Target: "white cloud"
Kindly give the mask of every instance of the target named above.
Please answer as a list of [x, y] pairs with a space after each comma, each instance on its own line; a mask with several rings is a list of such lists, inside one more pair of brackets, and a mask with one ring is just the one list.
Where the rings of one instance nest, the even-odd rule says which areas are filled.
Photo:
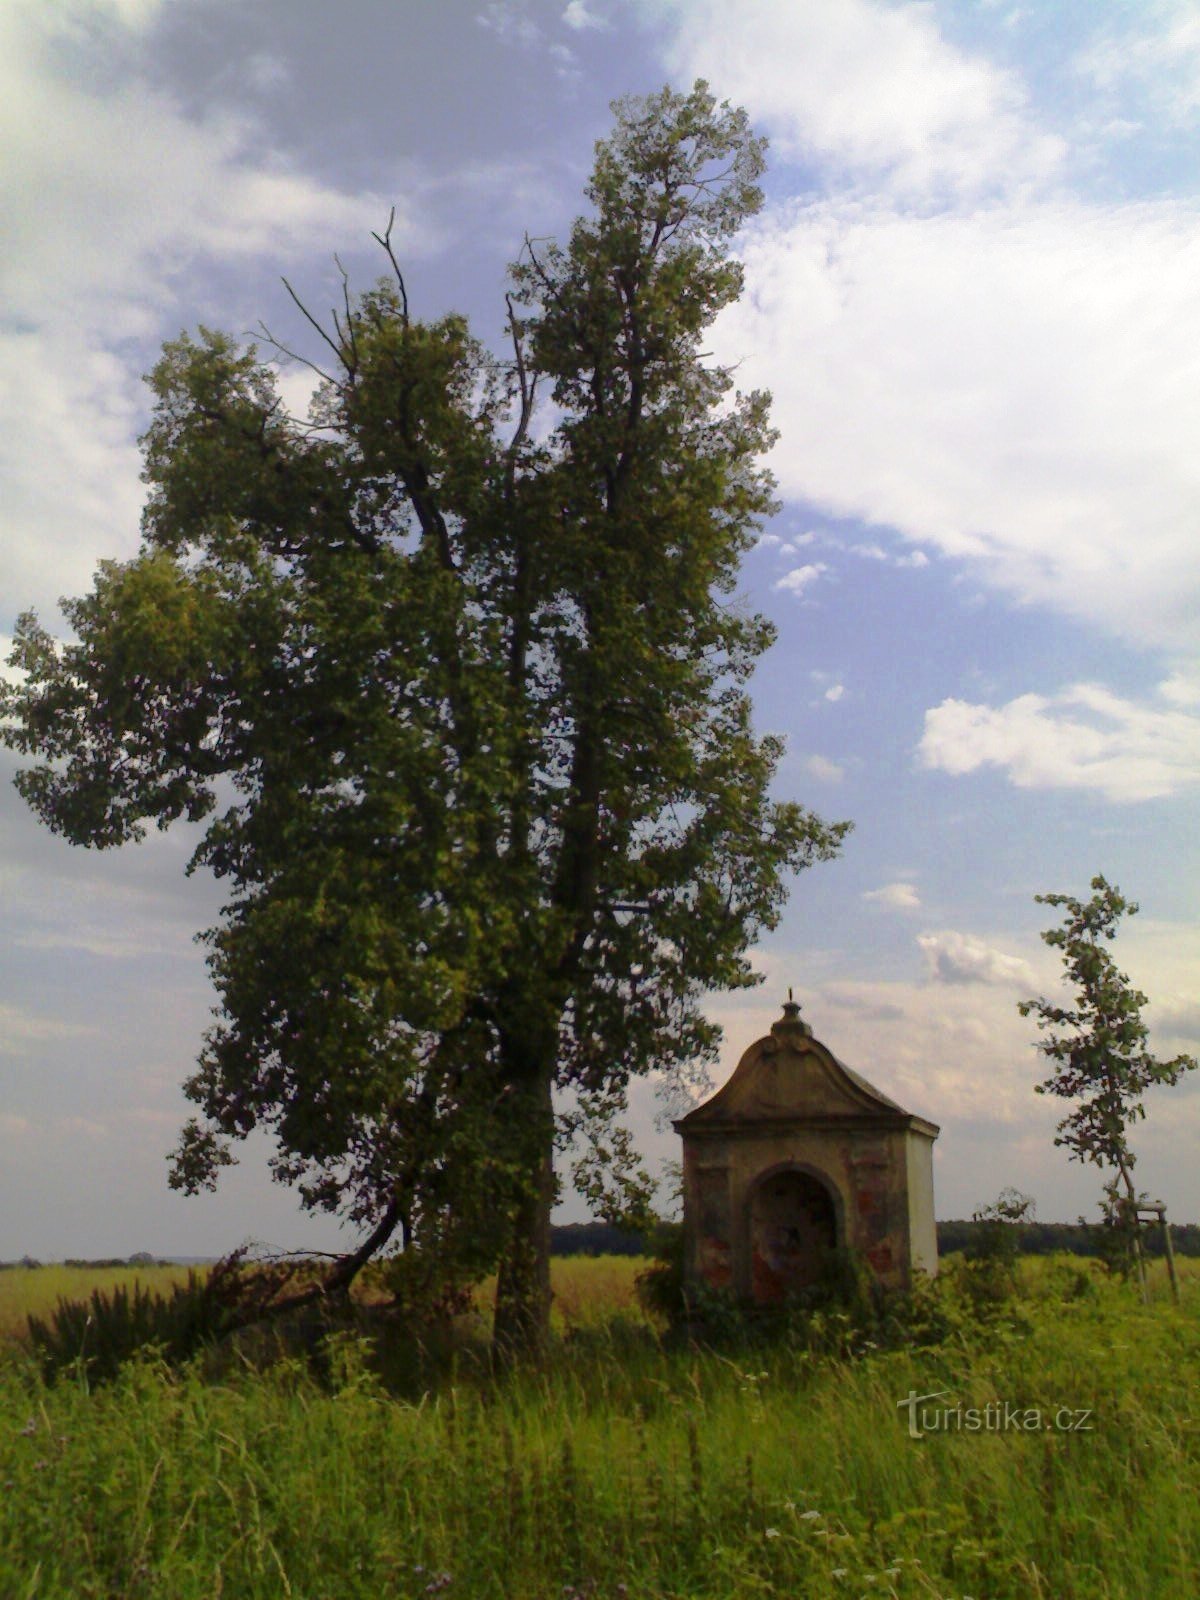
[[1180, 670], [1157, 686], [1159, 694], [1173, 705], [1186, 706], [1200, 706], [1200, 672], [1189, 672]]
[[167, 0], [60, 0], [52, 7], [45, 7], [37, 0], [7, 0], [7, 8], [14, 13], [24, 10], [30, 13], [43, 10], [47, 15], [39, 19], [43, 26], [60, 34], [80, 34], [102, 28], [119, 28], [134, 34], [146, 32], [161, 16]]
[[744, 0], [734, 9], [721, 0], [673, 0], [679, 28], [669, 55], [679, 77], [706, 76], [718, 92], [746, 104], [771, 135], [773, 148], [783, 156], [808, 161], [816, 154], [849, 170], [874, 174], [905, 195], [938, 192], [971, 193], [1044, 181], [1062, 162], [1063, 142], [1040, 131], [1030, 120], [1024, 89], [1014, 75], [956, 47], [941, 37], [932, 7], [921, 5], [892, 6], [859, 0]]
[[807, 758], [804, 764], [806, 773], [817, 781], [835, 784], [843, 779], [845, 769], [837, 763], [820, 755], [812, 755]]
[[562, 20], [565, 25], [576, 31], [605, 29], [608, 25], [604, 19], [589, 10], [585, 0], [570, 0], [562, 14]]
[[21, 1007], [0, 1002], [0, 1055], [19, 1055], [22, 1050], [35, 1043], [82, 1036], [92, 1031], [88, 1027], [34, 1014]]
[[256, 53], [247, 58], [242, 67], [245, 78], [252, 88], [261, 93], [266, 93], [285, 87], [290, 81], [291, 74], [286, 62], [279, 57], [265, 51]]
[[824, 699], [829, 702], [835, 703], [841, 700], [845, 693], [845, 686], [841, 683], [835, 683], [824, 692]]
[[1181, 128], [1193, 122], [1200, 110], [1200, 17], [1192, 0], [1180, 0], [1132, 10], [1123, 18], [1109, 19], [1109, 25], [1076, 56], [1075, 70], [1103, 93], [1133, 95], [1149, 105], [1155, 116]]
[[929, 558], [920, 550], [914, 550], [902, 555], [895, 554], [877, 543], [858, 543], [848, 547], [850, 553], [871, 561], [899, 568], [914, 569], [921, 569], [929, 566]]
[[[943, 1124], [955, 1120], [985, 1121], [997, 1129], [1027, 1120], [1042, 1107], [1032, 1090], [1039, 1073], [1037, 1060], [1029, 1044], [1029, 1026], [1020, 1019], [1011, 995], [998, 986], [944, 985], [932, 993], [927, 983], [837, 979], [821, 984], [808, 1009], [818, 1036], [840, 1057], [910, 1110]], [[962, 1157], [948, 1129], [942, 1155]]]
[[526, 47], [536, 44], [541, 38], [541, 30], [528, 12], [527, 0], [491, 0], [477, 16], [476, 20], [481, 27], [507, 42], [513, 42]]
[[1123, 699], [1098, 686], [1081, 683], [1051, 698], [1027, 693], [996, 709], [951, 698], [925, 713], [925, 730], [917, 754], [925, 767], [955, 775], [971, 774], [987, 766], [1002, 769], [1016, 787], [1092, 790], [1119, 804], [1172, 795], [1200, 783], [1200, 716]]
[[902, 911], [918, 910], [922, 907], [919, 895], [914, 885], [908, 882], [896, 881], [873, 890], [864, 892], [862, 898], [867, 902], [880, 905], [888, 909]]
[[1167, 996], [1161, 1003], [1154, 1005], [1147, 1017], [1152, 1017], [1157, 1031], [1167, 1037], [1187, 1041], [1193, 1050], [1200, 1044], [1200, 1002], [1194, 996], [1182, 995]]
[[775, 581], [773, 588], [800, 596], [824, 573], [828, 570], [824, 563], [810, 563], [791, 570]]
[[[1039, 127], [1019, 78], [943, 37], [934, 5], [884, 5], [872, 0], [750, 0], [733, 10], [715, 0], [665, 0], [676, 25], [671, 57], [681, 76], [702, 71], [770, 133], [774, 155], [804, 159], [808, 201], [770, 206], [744, 238], [748, 294], [718, 322], [715, 350], [746, 382], [772, 391], [781, 440], [772, 460], [785, 495], [975, 563], [984, 579], [1024, 602], [1048, 605], [1144, 645], [1190, 648], [1200, 642], [1200, 570], [1194, 537], [1200, 484], [1193, 442], [1200, 427], [1200, 208], [1176, 200], [1103, 204], [1070, 197], [1062, 142]], [[1138, 11], [1133, 26], [1112, 24], [1113, 61], [1159, 80], [1168, 66], [1200, 96], [1200, 23], [1191, 2]], [[929, 555], [915, 550], [903, 563], [919, 568]]]
[[925, 957], [930, 977], [935, 982], [955, 985], [974, 984], [1031, 986], [1034, 980], [1029, 963], [1021, 957], [1013, 956], [986, 944], [974, 936], [951, 930], [918, 935], [917, 942]]
[[[790, 948], [775, 938], [754, 952], [753, 965], [768, 978], [762, 989], [721, 997], [708, 1010], [727, 1030], [716, 1081], [725, 1080], [748, 1045], [766, 1032], [790, 983], [795, 983], [805, 1019], [834, 1053], [907, 1109], [942, 1125], [935, 1156], [938, 1216], [964, 1216], [1009, 1183], [1035, 1195], [1045, 1219], [1072, 1219], [1097, 1205], [1100, 1181], [1054, 1148], [1054, 1125], [1064, 1112], [1060, 1102], [1033, 1092], [1046, 1073], [1033, 1021], [1017, 1014], [1016, 970], [1011, 981], [930, 982], [925, 978], [866, 979], [852, 975], [844, 953], [810, 946]], [[1152, 1039], [1152, 1047], [1161, 1054], [1196, 1044], [1173, 1036], [1196, 1023], [1194, 976], [1200, 961], [1200, 931], [1193, 922], [1155, 922], [1143, 914], [1123, 927], [1115, 952], [1119, 964], [1154, 1001], [1145, 1015], [1164, 1040]], [[1175, 1215], [1191, 1218], [1200, 1207], [1200, 1168], [1193, 1157], [1200, 1124], [1200, 1072], [1177, 1087], [1147, 1096], [1148, 1118], [1137, 1130], [1136, 1152]], [[1031, 935], [1027, 952], [1033, 991], [1051, 992], [1062, 970], [1058, 955]], [[980, 947], [1019, 965], [1015, 949], [999, 950], [990, 934]]]
[[[1195, 442], [1200, 426], [1200, 208], [1170, 201], [1099, 208], [1070, 200], [991, 206], [963, 214], [905, 215], [886, 202], [840, 199], [776, 207], [749, 230], [743, 245], [748, 291], [718, 322], [713, 343], [720, 360], [740, 364], [739, 381], [772, 390], [781, 440], [771, 459], [784, 495], [875, 524], [974, 564], [982, 577], [1024, 602], [1046, 604], [1142, 644], [1194, 649], [1200, 641], [1200, 570], [1196, 538], [1200, 485]], [[795, 447], [815, 438], [820, 449]]]
[[[18, 4], [0, 9], [0, 188], [6, 234], [0, 280], [7, 321], [0, 342], [0, 469], [5, 486], [5, 533], [0, 588], [11, 604], [32, 603], [44, 610], [63, 592], [85, 587], [98, 551], [118, 556], [131, 553], [141, 497], [135, 441], [145, 400], [137, 376], [143, 358], [129, 359], [128, 341], [155, 343], [186, 288], [214, 258], [249, 263], [262, 254], [285, 260], [303, 247], [331, 248], [367, 234], [388, 208], [375, 194], [346, 194], [287, 166], [254, 125], [225, 113], [193, 115], [116, 62], [128, 30], [148, 27], [159, 9], [154, 4], [84, 4], [79, 0], [67, 8]], [[85, 79], [66, 70], [54, 34], [78, 29], [97, 70]], [[99, 70], [112, 49], [111, 74]], [[396, 238], [409, 232], [402, 213]]]

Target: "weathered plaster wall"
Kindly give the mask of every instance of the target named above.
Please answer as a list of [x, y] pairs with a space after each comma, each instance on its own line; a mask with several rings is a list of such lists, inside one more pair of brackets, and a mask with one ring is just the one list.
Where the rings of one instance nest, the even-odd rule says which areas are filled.
[[[761, 1136], [711, 1137], [690, 1142], [685, 1168], [685, 1204], [690, 1244], [689, 1273], [716, 1288], [730, 1288], [747, 1298], [753, 1293], [753, 1263], [750, 1236], [751, 1199], [756, 1185], [767, 1174], [789, 1168], [805, 1171], [822, 1181], [830, 1190], [837, 1219], [838, 1244], [860, 1252], [886, 1287], [903, 1287], [908, 1283], [912, 1218], [925, 1216], [906, 1190], [910, 1169], [908, 1137], [903, 1130], [864, 1134], [849, 1127], [829, 1130], [814, 1129]], [[931, 1171], [926, 1186], [925, 1211], [932, 1220]]]
[[[907, 1288], [916, 1269], [936, 1272], [937, 1258], [933, 1203], [932, 1144], [938, 1129], [907, 1112], [837, 1060], [798, 1019], [799, 1007], [789, 1001], [783, 1018], [745, 1052], [733, 1077], [714, 1097], [675, 1125], [684, 1138], [685, 1266], [689, 1279], [748, 1298], [767, 1298], [779, 1289], [781, 1252], [799, 1273], [813, 1240], [829, 1236], [829, 1214], [819, 1193], [796, 1181], [790, 1227], [785, 1185], [760, 1200], [756, 1250], [755, 1191], [775, 1174], [804, 1173], [821, 1182], [833, 1205], [837, 1245], [859, 1253], [885, 1288]], [[763, 1251], [773, 1258], [764, 1268]]]
[[933, 1140], [911, 1130], [907, 1137], [909, 1232], [913, 1267], [934, 1276], [938, 1270], [938, 1261], [933, 1178]]

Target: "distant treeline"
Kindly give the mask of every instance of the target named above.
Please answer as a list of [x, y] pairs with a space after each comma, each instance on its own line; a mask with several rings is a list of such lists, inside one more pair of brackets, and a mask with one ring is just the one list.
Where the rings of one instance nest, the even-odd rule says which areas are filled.
[[[1016, 1236], [1018, 1251], [1023, 1254], [1037, 1255], [1062, 1252], [1083, 1256], [1100, 1255], [1100, 1229], [1097, 1225], [1035, 1222], [1009, 1224]], [[966, 1220], [950, 1220], [937, 1223], [939, 1254], [966, 1250], [980, 1240], [983, 1229], [995, 1225]], [[1171, 1224], [1173, 1250], [1180, 1256], [1200, 1256], [1200, 1227], [1196, 1224]], [[1157, 1225], [1143, 1228], [1144, 1246], [1148, 1255], [1161, 1255], [1163, 1251], [1161, 1231]]]
[[[554, 1255], [642, 1255], [652, 1250], [644, 1236], [596, 1221], [552, 1227], [551, 1250]], [[1012, 1223], [1020, 1253], [1035, 1255], [1064, 1252], [1082, 1256], [1100, 1255], [1099, 1228], [1083, 1223]], [[980, 1239], [984, 1224], [968, 1220], [948, 1220], [937, 1223], [939, 1254], [966, 1250]], [[1200, 1226], [1193, 1224], [1172, 1224], [1172, 1243], [1178, 1255], [1200, 1257]], [[1145, 1247], [1149, 1255], [1162, 1254], [1161, 1232], [1156, 1226], [1144, 1228]]]
[[[169, 1261], [160, 1259], [147, 1252], [138, 1252], [126, 1258], [68, 1258], [61, 1263], [54, 1263], [69, 1268], [79, 1268], [93, 1270], [132, 1267], [150, 1267], [170, 1265]], [[40, 1268], [44, 1263], [31, 1256], [27, 1255], [16, 1261], [0, 1261], [0, 1270], [19, 1268]]]
[[562, 1256], [575, 1255], [592, 1256], [607, 1255], [636, 1256], [650, 1253], [650, 1247], [645, 1236], [637, 1232], [630, 1232], [599, 1221], [551, 1226], [551, 1254]]
[[[653, 1253], [654, 1245], [643, 1235], [597, 1221], [554, 1226], [551, 1230], [551, 1252], [558, 1256], [635, 1256]], [[1016, 1235], [1019, 1253], [1035, 1255], [1064, 1252], [1082, 1256], [1101, 1255], [1097, 1225], [1031, 1222], [1010, 1224]], [[936, 1223], [940, 1255], [967, 1250], [980, 1239], [984, 1224], [968, 1220], [949, 1220]], [[68, 1259], [63, 1266], [92, 1269], [168, 1265], [144, 1251], [127, 1258]], [[1200, 1224], [1171, 1224], [1174, 1250], [1179, 1256], [1200, 1257]], [[1144, 1228], [1144, 1241], [1148, 1255], [1162, 1255], [1161, 1233], [1157, 1226]], [[0, 1269], [42, 1265], [28, 1255], [19, 1261], [0, 1261]]]

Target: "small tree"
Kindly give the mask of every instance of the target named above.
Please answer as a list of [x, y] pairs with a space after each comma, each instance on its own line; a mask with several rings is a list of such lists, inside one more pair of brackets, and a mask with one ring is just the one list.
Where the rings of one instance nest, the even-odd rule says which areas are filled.
[[1074, 1007], [1063, 1007], [1040, 997], [1019, 1002], [1021, 1015], [1037, 1014], [1039, 1028], [1047, 1031], [1037, 1048], [1057, 1065], [1049, 1078], [1037, 1086], [1037, 1093], [1051, 1093], [1077, 1102], [1059, 1124], [1055, 1143], [1069, 1148], [1071, 1159], [1093, 1163], [1113, 1173], [1105, 1188], [1105, 1220], [1122, 1231], [1126, 1257], [1137, 1253], [1139, 1197], [1133, 1179], [1135, 1158], [1128, 1141], [1128, 1126], [1146, 1116], [1141, 1096], [1151, 1085], [1171, 1085], [1198, 1063], [1185, 1054], [1164, 1062], [1156, 1060], [1145, 1048], [1149, 1030], [1140, 1013], [1149, 1000], [1117, 967], [1105, 945], [1115, 938], [1121, 916], [1137, 914], [1138, 904], [1127, 901], [1102, 875], [1092, 879], [1093, 898], [1085, 902], [1062, 894], [1036, 895], [1036, 902], [1066, 909], [1063, 925], [1042, 932], [1044, 942], [1063, 951], [1064, 966], [1077, 992]]

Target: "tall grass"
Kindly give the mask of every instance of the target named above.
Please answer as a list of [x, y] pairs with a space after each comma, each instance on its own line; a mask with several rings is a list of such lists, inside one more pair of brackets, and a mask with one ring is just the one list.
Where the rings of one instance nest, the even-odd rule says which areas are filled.
[[[864, 1596], [1086, 1600], [1192, 1600], [1200, 1590], [1200, 1433], [1200, 1282], [1189, 1276], [1184, 1306], [1141, 1306], [1132, 1292], [1074, 1264], [1038, 1263], [1013, 1310], [976, 1329], [958, 1305], [954, 1331], [934, 1347], [865, 1351], [852, 1362], [816, 1354], [800, 1342], [712, 1351], [666, 1345], [627, 1314], [603, 1324], [580, 1315], [544, 1369], [497, 1378], [466, 1360], [439, 1389], [401, 1402], [383, 1390], [358, 1340], [336, 1342], [324, 1386], [297, 1363], [207, 1383], [197, 1368], [174, 1373], [148, 1359], [92, 1393], [76, 1382], [47, 1389], [15, 1350], [0, 1369], [0, 1595], [42, 1600], [136, 1597], [355, 1600], [384, 1596], [643, 1597]], [[1010, 1404], [1091, 1414], [1089, 1431], [934, 1431], [910, 1439], [898, 1400], [947, 1389], [946, 1405]]]
[[188, 1268], [180, 1266], [100, 1267], [46, 1265], [37, 1267], [14, 1266], [0, 1270], [0, 1338], [20, 1335], [29, 1315], [44, 1317], [51, 1313], [60, 1301], [87, 1300], [93, 1292], [110, 1293], [118, 1287], [132, 1293], [139, 1285], [143, 1292], [165, 1293], [175, 1286], [187, 1282]]

